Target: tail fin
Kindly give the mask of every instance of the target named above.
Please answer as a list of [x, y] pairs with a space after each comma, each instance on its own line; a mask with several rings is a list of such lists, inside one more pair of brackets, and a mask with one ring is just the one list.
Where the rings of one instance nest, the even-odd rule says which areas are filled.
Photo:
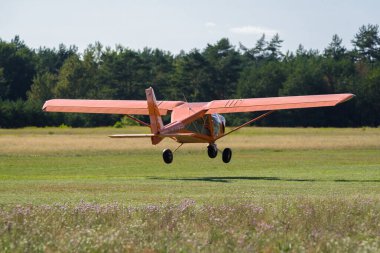
[[[150, 120], [151, 133], [157, 135], [155, 134], [159, 134], [160, 130], [164, 128], [163, 123], [161, 115], [160, 115], [154, 92], [153, 88], [151, 87], [145, 90], [147, 99], [148, 108]], [[151, 136], [152, 144], [155, 144], [154, 145], [159, 143], [159, 142], [163, 139], [157, 136], [153, 136], [152, 138]]]

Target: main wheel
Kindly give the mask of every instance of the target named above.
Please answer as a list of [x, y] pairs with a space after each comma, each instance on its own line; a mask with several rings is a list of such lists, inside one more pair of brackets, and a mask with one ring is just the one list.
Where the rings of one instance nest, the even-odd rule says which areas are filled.
[[229, 163], [231, 159], [232, 155], [232, 150], [229, 148], [225, 148], [222, 155], [222, 159], [224, 163]]
[[167, 149], [163, 150], [163, 158], [164, 162], [168, 164], [172, 163], [173, 159], [173, 154], [171, 150], [170, 149]]
[[218, 152], [217, 148], [215, 144], [209, 144], [207, 148], [208, 150], [208, 155], [210, 158], [214, 158], [216, 157]]

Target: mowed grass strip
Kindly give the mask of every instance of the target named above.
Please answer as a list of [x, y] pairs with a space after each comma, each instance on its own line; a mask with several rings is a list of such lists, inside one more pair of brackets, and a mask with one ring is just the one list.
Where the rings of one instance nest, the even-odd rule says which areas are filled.
[[[29, 128], [14, 130], [0, 129], [0, 155], [63, 155], [67, 154], [124, 152], [137, 151], [156, 152], [168, 147], [174, 149], [179, 145], [168, 138], [156, 146], [152, 146], [149, 138], [143, 139], [112, 139], [107, 137], [108, 135], [126, 133], [149, 133], [148, 127], [129, 127], [124, 129], [106, 128]], [[260, 149], [293, 149], [380, 149], [380, 129], [372, 128], [342, 129], [326, 128], [244, 128], [218, 141], [219, 147], [230, 147], [234, 149], [245, 149], [250, 151]], [[185, 144], [180, 150], [198, 150], [205, 149], [205, 144]]]
[[230, 164], [223, 164], [220, 153], [215, 159], [208, 158], [205, 144], [185, 145], [175, 153], [173, 164], [167, 165], [163, 163], [161, 153], [163, 148], [175, 149], [178, 145], [170, 139], [155, 147], [150, 145], [149, 139], [109, 139], [107, 134], [148, 132], [148, 128], [134, 127], [126, 129], [101, 128], [91, 129], [30, 128], [14, 130], [0, 130], [0, 222], [3, 226], [0, 231], [0, 245], [4, 251], [104, 251], [157, 252], [164, 251], [249, 252], [256, 251], [279, 252], [291, 251], [324, 252], [328, 251], [353, 252], [375, 252], [380, 250], [380, 129], [366, 128], [357, 129], [271, 128], [246, 128], [221, 140], [218, 148], [233, 147], [233, 157]]

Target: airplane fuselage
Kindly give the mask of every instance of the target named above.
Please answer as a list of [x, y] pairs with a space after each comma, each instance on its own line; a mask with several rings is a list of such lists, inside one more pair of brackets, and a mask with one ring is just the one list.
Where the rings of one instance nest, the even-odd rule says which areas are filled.
[[225, 130], [225, 126], [226, 122], [224, 117], [221, 115], [216, 113], [212, 114], [204, 115], [187, 124], [183, 124], [181, 121], [173, 122], [174, 124], [172, 126], [168, 125], [169, 129], [173, 131], [184, 133], [193, 133], [193, 136], [179, 136], [174, 138], [177, 142], [182, 143], [213, 143], [217, 137], [224, 134]]

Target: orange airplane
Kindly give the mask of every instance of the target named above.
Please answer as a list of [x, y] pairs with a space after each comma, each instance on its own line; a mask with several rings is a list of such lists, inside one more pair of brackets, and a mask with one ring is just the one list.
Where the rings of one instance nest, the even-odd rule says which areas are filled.
[[[280, 97], [216, 100], [208, 102], [204, 102], [190, 103], [182, 101], [156, 101], [155, 95], [152, 87], [145, 90], [147, 100], [92, 100], [70, 99], [54, 99], [46, 101], [42, 109], [47, 112], [92, 113], [117, 114], [122, 114], [143, 125], [150, 127], [152, 134], [125, 134], [111, 135], [112, 138], [150, 138], [153, 145], [157, 144], [165, 138], [168, 137], [181, 144], [174, 152], [185, 143], [208, 143], [207, 149], [209, 158], [216, 158], [218, 151], [215, 141], [239, 129], [265, 117], [277, 110], [320, 107], [335, 106], [352, 98], [354, 94], [336, 94]], [[224, 117], [219, 114], [245, 112], [260, 112], [265, 112], [257, 117], [225, 133], [226, 122]], [[222, 153], [222, 162], [229, 163], [232, 156], [232, 152], [230, 148], [225, 148]], [[173, 152], [169, 149], [163, 150], [163, 160], [168, 164], [173, 161]], [[150, 124], [144, 122], [130, 115], [149, 115], [150, 120]], [[171, 111], [171, 122], [164, 126], [161, 116], [166, 114]]]

